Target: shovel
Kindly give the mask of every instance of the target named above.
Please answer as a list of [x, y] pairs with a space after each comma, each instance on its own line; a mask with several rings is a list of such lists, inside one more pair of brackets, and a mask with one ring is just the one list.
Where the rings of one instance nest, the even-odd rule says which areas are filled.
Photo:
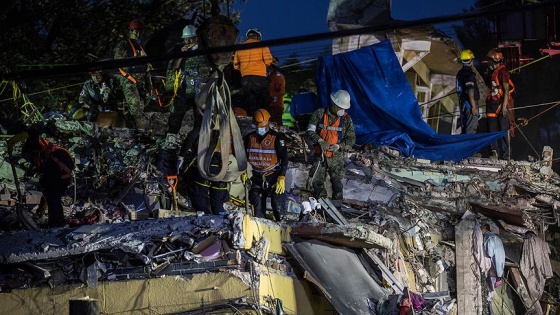
[[20, 185], [15, 166], [13, 162], [14, 161], [13, 156], [11, 151], [9, 151], [9, 160], [11, 167], [16, 188], [18, 196], [18, 201], [16, 205], [16, 216], [19, 222], [28, 230], [39, 230], [38, 226], [29, 213], [23, 210], [21, 206], [23, 203], [23, 195], [20, 189]]

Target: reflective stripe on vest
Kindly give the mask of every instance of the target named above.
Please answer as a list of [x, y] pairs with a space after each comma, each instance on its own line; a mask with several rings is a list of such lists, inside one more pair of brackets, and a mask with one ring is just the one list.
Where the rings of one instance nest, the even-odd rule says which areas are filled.
[[249, 146], [247, 149], [247, 158], [248, 162], [252, 165], [254, 170], [258, 172], [264, 172], [269, 171], [275, 168], [279, 165], [277, 154], [275, 149], [275, 145], [276, 135], [271, 134], [267, 134], [261, 142], [258, 141], [258, 136], [255, 132], [249, 136]]
[[[323, 115], [323, 123], [318, 125], [317, 131], [320, 137], [324, 140], [330, 145], [338, 144], [343, 137], [342, 130], [343, 123], [344, 119], [347, 115], [345, 112], [343, 116], [338, 116], [336, 120], [329, 126], [327, 108]], [[320, 154], [321, 150], [319, 145], [315, 145], [314, 154]], [[330, 151], [326, 151], [322, 153], [324, 153], [325, 157], [332, 157], [334, 152]]]
[[295, 127], [295, 119], [292, 117], [291, 112], [291, 104], [292, 98], [287, 94], [285, 94], [283, 98], [284, 105], [284, 109], [282, 115], [282, 125], [291, 128]]

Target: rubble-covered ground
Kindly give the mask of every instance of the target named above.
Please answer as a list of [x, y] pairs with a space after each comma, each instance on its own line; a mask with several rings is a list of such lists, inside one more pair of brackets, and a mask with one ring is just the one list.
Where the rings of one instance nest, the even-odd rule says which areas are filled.
[[[306, 181], [312, 158], [302, 137], [294, 131], [286, 131], [291, 160], [286, 182], [290, 202], [288, 220], [282, 224], [268, 223], [291, 236], [277, 252], [269, 250], [271, 240], [264, 238], [244, 239], [245, 210], [242, 196], [228, 204], [229, 213], [222, 216], [204, 215], [191, 208], [182, 183], [178, 186], [179, 209], [173, 209], [173, 194], [165, 174], [175, 166], [175, 153], [187, 129], [178, 136], [165, 134], [165, 130], [155, 128], [150, 131], [98, 127], [93, 124], [59, 120], [49, 125], [47, 138], [67, 148], [74, 154], [77, 164], [74, 182], [64, 199], [68, 228], [25, 231], [16, 207], [31, 216], [40, 228], [45, 226], [46, 216], [40, 206], [40, 188], [36, 177], [21, 159], [16, 168], [23, 196], [19, 198], [7, 158], [0, 166], [1, 193], [0, 198], [0, 291], [6, 293], [16, 289], [77, 283], [95, 287], [102, 281], [116, 281], [210, 272], [230, 272], [248, 281], [256, 267], [268, 272], [272, 269], [288, 277], [304, 279], [304, 271], [315, 274], [319, 289], [340, 314], [351, 303], [335, 299], [345, 293], [327, 284], [333, 279], [322, 278], [319, 267], [304, 259], [306, 251], [300, 240], [329, 243], [338, 252], [348, 248], [359, 257], [378, 288], [372, 301], [363, 308], [386, 306], [393, 296], [403, 296], [403, 288], [424, 296], [421, 312], [443, 314], [461, 311], [465, 282], [457, 275], [464, 272], [460, 261], [474, 259], [472, 250], [457, 250], [463, 238], [460, 225], [468, 219], [487, 225], [503, 241], [506, 257], [504, 285], [495, 288], [493, 305], [511, 305], [506, 313], [519, 314], [535, 308], [523, 293], [528, 285], [515, 280], [520, 268], [524, 241], [529, 230], [540, 236], [548, 243], [554, 276], [547, 280], [539, 303], [551, 313], [560, 312], [560, 239], [557, 209], [560, 204], [560, 178], [543, 162], [522, 162], [471, 158], [460, 163], [436, 163], [401, 157], [391, 149], [365, 146], [347, 154], [344, 205], [337, 207], [322, 199], [322, 209], [301, 216], [302, 204], [311, 194]], [[477, 284], [479, 297], [487, 294], [482, 277]], [[250, 129], [250, 118], [239, 118], [241, 129]], [[6, 154], [5, 141], [0, 141], [0, 153]], [[333, 259], [334, 269], [345, 269], [341, 258], [339, 267]], [[481, 298], [476, 304], [482, 308], [485, 298]], [[471, 237], [472, 229], [463, 233]]]

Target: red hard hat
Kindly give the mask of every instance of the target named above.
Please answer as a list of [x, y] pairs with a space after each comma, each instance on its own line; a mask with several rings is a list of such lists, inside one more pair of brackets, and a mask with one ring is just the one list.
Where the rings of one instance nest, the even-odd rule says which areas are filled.
[[495, 61], [499, 61], [503, 59], [503, 54], [499, 49], [495, 48], [492, 49], [491, 48], [487, 54], [487, 58], [488, 57], [495, 60]]
[[143, 31], [144, 29], [144, 23], [139, 19], [135, 19], [131, 21], [129, 25], [129, 30], [134, 30]]
[[233, 110], [235, 116], [238, 117], [247, 117], [248, 115], [246, 110], [240, 107], [234, 107]]

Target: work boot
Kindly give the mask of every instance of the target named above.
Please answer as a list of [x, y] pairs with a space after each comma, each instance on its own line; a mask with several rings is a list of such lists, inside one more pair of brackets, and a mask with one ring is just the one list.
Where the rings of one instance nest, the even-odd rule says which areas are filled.
[[490, 159], [494, 160], [498, 160], [498, 155], [497, 150], [492, 150], [490, 157]]

